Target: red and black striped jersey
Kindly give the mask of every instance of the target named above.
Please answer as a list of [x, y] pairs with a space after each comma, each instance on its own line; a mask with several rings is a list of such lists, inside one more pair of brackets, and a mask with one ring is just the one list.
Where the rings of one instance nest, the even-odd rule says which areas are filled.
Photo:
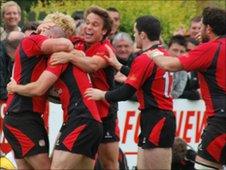
[[70, 115], [71, 114], [76, 114], [72, 116], [74, 117], [79, 118], [85, 118], [94, 119], [100, 122], [100, 118], [96, 103], [96, 102], [92, 100], [87, 100], [86, 96], [84, 98], [84, 93], [86, 89], [92, 87], [90, 79], [88, 74], [83, 71], [75, 66], [71, 64], [61, 64], [53, 66], [49, 65], [48, 65], [46, 70], [49, 71], [54, 74], [59, 78], [55, 84], [54, 87], [58, 92], [62, 106], [62, 107], [64, 114], [64, 121], [66, 121]]
[[[173, 74], [165, 71], [159, 67], [144, 53], [142, 53], [142, 54], [136, 57], [133, 62], [131, 66], [130, 72], [127, 79], [125, 83], [130, 85], [136, 89], [137, 89], [136, 95], [139, 103], [140, 104], [139, 109], [141, 110], [153, 107], [158, 108], [164, 110], [172, 110], [172, 102], [171, 93], [173, 78]], [[166, 55], [168, 55], [167, 51], [160, 47], [157, 48], [161, 51]]]
[[[114, 89], [114, 69], [111, 67], [109, 66], [103, 69], [99, 69], [98, 71], [91, 73], [90, 74], [91, 80], [94, 88], [97, 88], [106, 91]], [[87, 49], [85, 49], [85, 42], [81, 41], [76, 45], [76, 49], [84, 51], [87, 57], [91, 57], [95, 55], [102, 57], [107, 56], [109, 56], [107, 48], [104, 46], [107, 45], [111, 47], [110, 41], [108, 40], [106, 40], [102, 42], [97, 42], [93, 44]], [[117, 110], [117, 104], [113, 103], [110, 104], [106, 101], [96, 101], [97, 105], [101, 118], [107, 117], [110, 114], [116, 114]]]
[[209, 116], [217, 114], [217, 116], [221, 116], [226, 117], [226, 110], [225, 112], [226, 106], [226, 40], [225, 35], [215, 40], [200, 45], [186, 55], [178, 57], [184, 69], [188, 71], [193, 70], [198, 70], [198, 75], [200, 86], [202, 97], [205, 102], [206, 106], [206, 111]]
[[[31, 36], [24, 38], [17, 49], [15, 55], [15, 59], [13, 71], [12, 76], [18, 84], [22, 84], [23, 85], [32, 82], [36, 81], [44, 70], [45, 70], [47, 63], [48, 57], [44, 55], [43, 54], [41, 50], [41, 45], [47, 38], [47, 37], [40, 35], [31, 35]], [[46, 103], [46, 97], [45, 95], [36, 97], [30, 97], [22, 96], [18, 94], [10, 94], [8, 95], [7, 106], [7, 111], [10, 112], [19, 112], [28, 111], [37, 112], [41, 114], [43, 114], [45, 107], [43, 107]]]

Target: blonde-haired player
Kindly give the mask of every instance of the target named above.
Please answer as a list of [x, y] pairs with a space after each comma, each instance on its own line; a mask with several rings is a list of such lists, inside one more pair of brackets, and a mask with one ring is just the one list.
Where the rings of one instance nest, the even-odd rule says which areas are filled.
[[[15, 94], [9, 94], [7, 102], [7, 113], [4, 118], [3, 127], [4, 134], [7, 140], [13, 149], [16, 162], [18, 169], [50, 169], [49, 148], [48, 134], [47, 134], [42, 117], [46, 102], [46, 96], [44, 95], [37, 97], [25, 97]], [[72, 18], [64, 14], [55, 13], [53, 14], [49, 14], [44, 21], [37, 29], [37, 33], [27, 37], [22, 40], [15, 54], [15, 58], [13, 75], [13, 79], [19, 84], [25, 84], [36, 81], [41, 74], [45, 70], [47, 63], [47, 57], [55, 52], [64, 51], [71, 51], [73, 48], [73, 44], [66, 38], [74, 33], [75, 27], [72, 23]]]

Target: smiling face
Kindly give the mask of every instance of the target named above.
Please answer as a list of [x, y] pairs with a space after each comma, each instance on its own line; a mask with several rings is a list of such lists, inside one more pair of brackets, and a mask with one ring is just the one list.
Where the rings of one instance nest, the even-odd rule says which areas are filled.
[[201, 23], [201, 21], [199, 22], [192, 22], [189, 30], [190, 36], [192, 38], [196, 38], [196, 35], [200, 32], [201, 28], [202, 21]]
[[16, 27], [20, 21], [21, 17], [17, 7], [15, 6], [10, 6], [6, 7], [3, 15], [3, 19], [5, 26], [10, 28], [11, 27]]
[[175, 43], [171, 44], [171, 46], [169, 48], [169, 52], [171, 56], [176, 57], [177, 57], [185, 53], [186, 51], [186, 50], [185, 46], [183, 46], [177, 43]]
[[117, 40], [119, 41], [115, 42], [114, 46], [116, 55], [121, 59], [123, 60], [127, 60], [131, 53], [132, 53], [133, 49], [133, 44], [132, 44], [129, 42], [125, 40]]
[[106, 31], [107, 30], [103, 29], [104, 25], [103, 21], [101, 17], [93, 13], [89, 13], [91, 14], [88, 14], [85, 21], [84, 32], [84, 38], [85, 42], [90, 43], [88, 44], [93, 44], [93, 43], [101, 41], [106, 33]]

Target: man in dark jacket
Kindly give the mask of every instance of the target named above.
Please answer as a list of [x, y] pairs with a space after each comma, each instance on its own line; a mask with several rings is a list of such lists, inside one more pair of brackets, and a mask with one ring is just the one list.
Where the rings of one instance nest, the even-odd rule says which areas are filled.
[[12, 74], [12, 72], [14, 56], [15, 51], [21, 39], [23, 39], [25, 35], [24, 34], [24, 33], [17, 31], [11, 31], [7, 36], [5, 40], [0, 42], [0, 99], [2, 102], [6, 101], [7, 97], [7, 93], [6, 86], [9, 81]]

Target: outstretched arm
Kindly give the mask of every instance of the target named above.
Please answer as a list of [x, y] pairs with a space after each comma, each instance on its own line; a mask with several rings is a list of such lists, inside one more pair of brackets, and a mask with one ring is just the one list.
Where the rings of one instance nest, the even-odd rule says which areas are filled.
[[38, 80], [36, 81], [25, 85], [17, 84], [15, 80], [11, 80], [11, 82], [7, 84], [7, 89], [9, 93], [17, 93], [21, 95], [28, 96], [40, 96], [44, 94], [54, 83], [57, 79], [57, 76], [54, 74], [48, 71], [44, 71], [40, 76]]
[[86, 72], [94, 72], [100, 69], [100, 68], [104, 68], [107, 66], [107, 62], [104, 58], [97, 55], [95, 55], [91, 57], [86, 57], [84, 52], [80, 50], [73, 50], [69, 53], [65, 52], [62, 52], [54, 53], [51, 57], [50, 61], [51, 65], [55, 65], [57, 64], [70, 62], [74, 65], [78, 67]]
[[173, 72], [182, 70], [182, 66], [178, 58], [176, 57], [164, 56], [164, 54], [160, 51], [157, 49], [150, 51], [147, 52], [148, 55], [158, 66], [167, 71], [169, 71]]
[[74, 47], [72, 43], [69, 39], [63, 38], [50, 38], [52, 39], [48, 39], [43, 42], [41, 46], [41, 51], [45, 54], [51, 54], [55, 52], [66, 51], [70, 52], [69, 51], [73, 50]]
[[103, 91], [98, 89], [92, 88], [87, 89], [84, 95], [90, 99], [95, 100], [105, 100], [105, 99], [110, 102], [123, 101], [127, 100], [132, 97], [136, 90], [135, 88], [127, 84], [125, 84], [116, 89], [111, 91]]

